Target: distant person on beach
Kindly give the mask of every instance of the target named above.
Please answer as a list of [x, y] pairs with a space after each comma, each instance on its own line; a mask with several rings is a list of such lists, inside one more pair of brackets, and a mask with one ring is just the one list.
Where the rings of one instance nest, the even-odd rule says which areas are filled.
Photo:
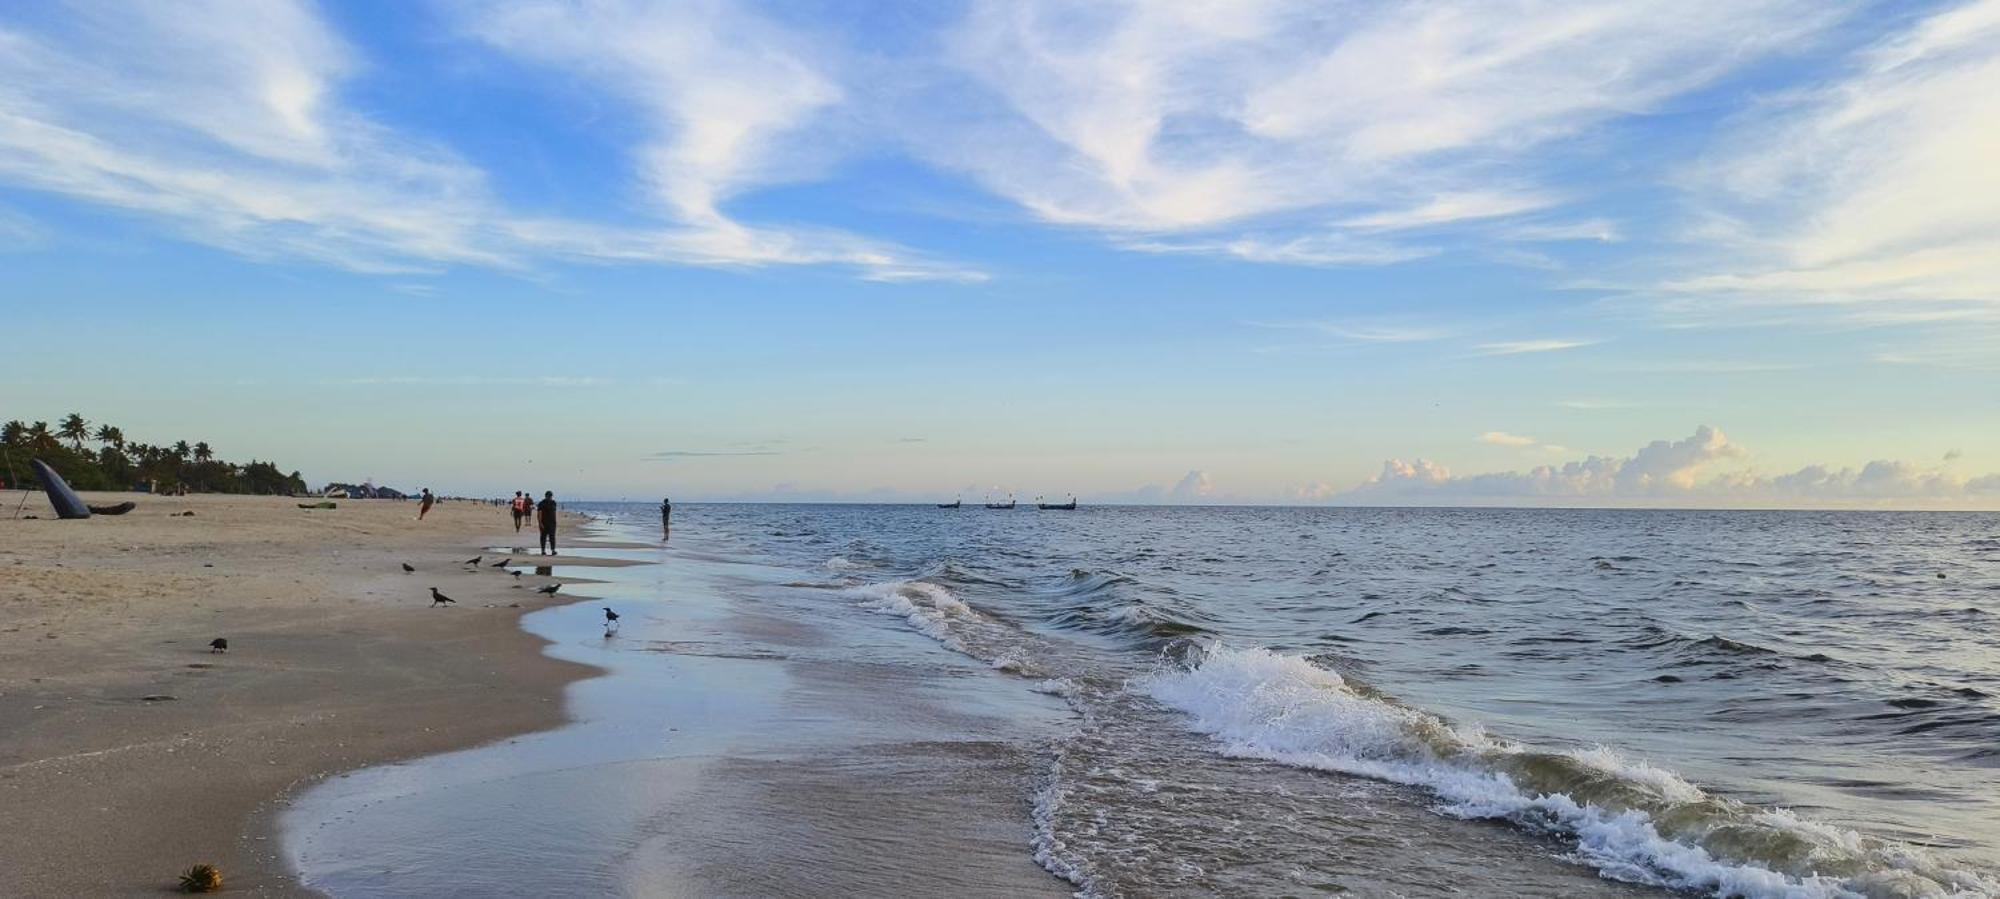
[[556, 555], [556, 533], [558, 510], [558, 504], [553, 498], [553, 491], [545, 491], [544, 497], [537, 506], [540, 541], [539, 545], [542, 553], [549, 555]]
[[663, 532], [663, 542], [670, 540], [672, 507], [670, 498], [663, 498], [661, 509]]
[[435, 501], [435, 498], [427, 487], [421, 490], [419, 515], [418, 513], [417, 520], [421, 521], [432, 507]]
[[522, 491], [517, 491], [510, 504], [514, 527], [517, 533], [521, 530], [529, 517], [530, 503], [528, 495]]

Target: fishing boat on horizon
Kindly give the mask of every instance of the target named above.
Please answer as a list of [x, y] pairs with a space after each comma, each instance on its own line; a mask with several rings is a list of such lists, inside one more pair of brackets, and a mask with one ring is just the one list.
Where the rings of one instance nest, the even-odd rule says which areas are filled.
[[949, 503], [937, 503], [936, 506], [939, 509], [958, 509], [962, 507], [962, 497]]
[[985, 508], [997, 510], [1011, 510], [1017, 508], [1017, 503], [1011, 494], [1005, 503], [1000, 503], [993, 502], [989, 499], [985, 504]]
[[1077, 509], [1077, 500], [1072, 494], [1066, 503], [1051, 503], [1041, 502], [1038, 497], [1036, 508], [1042, 510], [1057, 510], [1072, 511]]

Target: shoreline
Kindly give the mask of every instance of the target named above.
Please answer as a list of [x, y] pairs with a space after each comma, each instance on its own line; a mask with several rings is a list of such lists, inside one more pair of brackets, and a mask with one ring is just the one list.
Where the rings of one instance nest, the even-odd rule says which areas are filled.
[[[419, 524], [414, 503], [345, 499], [336, 510], [302, 510], [285, 497], [90, 495], [91, 502], [134, 500], [140, 507], [127, 516], [55, 522], [38, 493], [27, 505], [41, 520], [0, 518], [0, 793], [0, 855], [17, 895], [137, 895], [168, 891], [179, 871], [197, 862], [218, 864], [230, 892], [311, 896], [280, 848], [276, 818], [301, 792], [330, 777], [563, 726], [569, 719], [565, 688], [602, 670], [545, 654], [546, 640], [520, 626], [523, 614], [576, 601], [526, 589], [562, 578], [511, 577], [485, 565], [472, 572], [458, 563], [486, 547], [520, 545], [503, 509], [476, 503], [441, 503]], [[430, 609], [426, 589], [433, 584], [460, 602], [454, 609]], [[212, 636], [229, 637], [227, 654], [207, 651]], [[564, 565], [619, 564], [563, 555]], [[565, 513], [567, 534], [585, 518]]]
[[[419, 898], [442, 894], [627, 895], [850, 895], [1065, 896], [1076, 890], [1034, 858], [1035, 802], [1050, 739], [1068, 731], [1073, 717], [1062, 702], [841, 597], [790, 587], [799, 573], [691, 546], [615, 548], [628, 523], [598, 529], [608, 557], [662, 562], [612, 570], [578, 592], [595, 601], [550, 608], [522, 621], [525, 629], [553, 641], [549, 654], [606, 670], [566, 688], [572, 720], [558, 728], [360, 772], [304, 790], [281, 816], [285, 845], [307, 884], [332, 894]], [[624, 615], [618, 630], [606, 630], [596, 608], [600, 602]]]

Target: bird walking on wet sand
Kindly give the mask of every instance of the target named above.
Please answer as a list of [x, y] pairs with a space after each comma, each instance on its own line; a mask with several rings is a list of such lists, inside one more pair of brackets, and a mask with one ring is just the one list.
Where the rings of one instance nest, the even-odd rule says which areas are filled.
[[402, 570], [406, 573], [413, 573], [416, 569], [408, 563], [401, 563]]
[[611, 628], [616, 627], [620, 617], [619, 614], [605, 606], [603, 609], [607, 628]]
[[209, 643], [211, 653], [225, 653], [228, 648], [228, 639], [217, 637]]
[[511, 558], [507, 558], [497, 562], [493, 563], [488, 567], [494, 567], [498, 568], [507, 566], [512, 562]]
[[474, 566], [478, 565], [483, 557], [481, 556], [476, 556], [471, 559], [467, 560], [462, 564]]
[[562, 584], [556, 583], [539, 588], [537, 592], [546, 595], [553, 595], [561, 588]]
[[433, 607], [455, 604], [455, 600], [448, 597], [439, 592], [436, 587], [431, 587], [430, 591], [433, 602]]

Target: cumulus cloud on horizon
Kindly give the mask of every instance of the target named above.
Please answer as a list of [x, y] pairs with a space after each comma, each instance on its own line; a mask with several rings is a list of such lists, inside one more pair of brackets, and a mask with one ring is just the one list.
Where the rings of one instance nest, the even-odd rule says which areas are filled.
[[2000, 498], [2000, 474], [1968, 477], [1943, 468], [1892, 460], [1874, 460], [1858, 469], [1813, 465], [1771, 476], [1725, 466], [1745, 461], [1750, 454], [1715, 427], [1704, 424], [1683, 440], [1655, 440], [1626, 457], [1593, 456], [1559, 465], [1543, 465], [1527, 470], [1458, 475], [1443, 465], [1424, 459], [1387, 459], [1378, 475], [1343, 491], [1319, 482], [1297, 489], [1293, 496], [1304, 501], [1351, 503], [1400, 503], [1609, 501], [1828, 502]]

